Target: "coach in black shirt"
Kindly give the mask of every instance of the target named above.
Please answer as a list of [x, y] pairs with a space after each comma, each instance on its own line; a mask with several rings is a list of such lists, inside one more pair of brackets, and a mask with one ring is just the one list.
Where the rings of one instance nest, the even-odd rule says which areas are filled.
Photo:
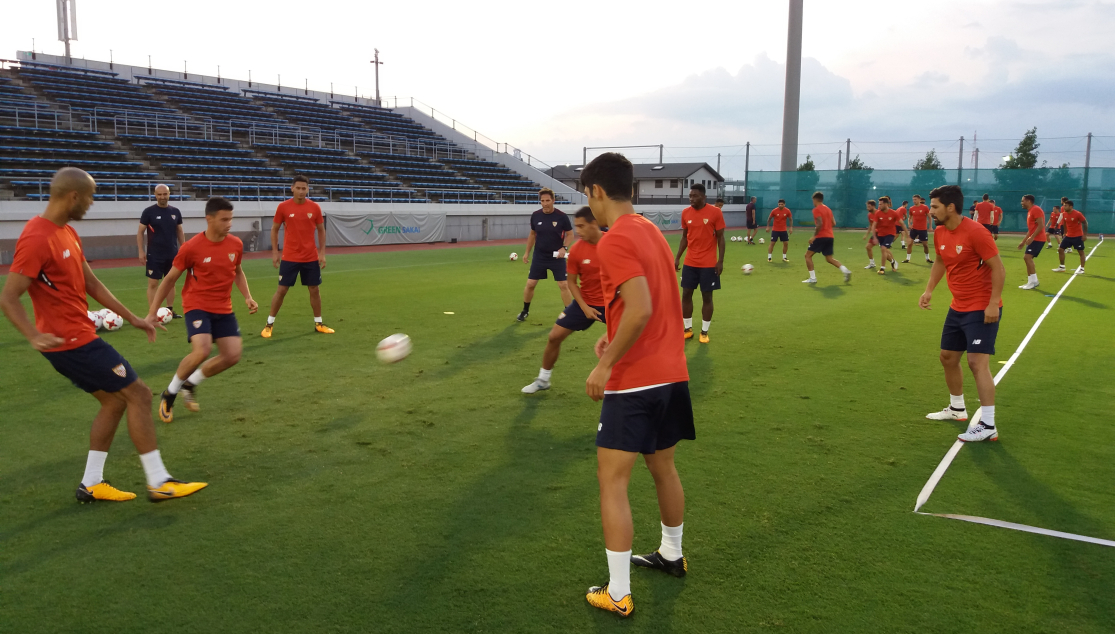
[[574, 236], [571, 223], [567, 215], [554, 207], [554, 192], [548, 188], [542, 188], [539, 193], [541, 208], [532, 214], [530, 222], [530, 231], [523, 260], [531, 266], [523, 296], [524, 302], [522, 311], [516, 319], [521, 322], [527, 318], [530, 306], [538, 281], [548, 277], [547, 272], [551, 270], [562, 295], [563, 306], [568, 306], [572, 300], [572, 295], [568, 288], [565, 258]]
[[[180, 245], [184, 244], [181, 211], [169, 204], [170, 193], [167, 185], [158, 185], [155, 189], [156, 204], [145, 209], [142, 213], [137, 234], [138, 258], [144, 263], [148, 280], [147, 294], [149, 306], [153, 299], [161, 279], [169, 272]], [[173, 286], [167, 298], [167, 307], [173, 311], [175, 290]], [[146, 250], [143, 242], [146, 234], [147, 239]], [[174, 317], [182, 317], [176, 313]]]

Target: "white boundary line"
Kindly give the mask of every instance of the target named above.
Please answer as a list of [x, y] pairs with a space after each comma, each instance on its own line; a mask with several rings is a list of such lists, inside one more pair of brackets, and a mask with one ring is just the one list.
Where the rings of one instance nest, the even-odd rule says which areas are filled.
[[[914, 512], [919, 514], [965, 521], [1004, 528], [1115, 547], [1115, 542], [1106, 540], [997, 520], [973, 516], [946, 514], [921, 513], [920, 509], [928, 500], [937, 485], [965, 443], [957, 440], [948, 451], [920, 492], [916, 501]], [[1054, 297], [1001, 370], [993, 377], [996, 387], [1024, 350], [1055, 304], [1080, 273], [1074, 272]], [[978, 408], [969, 423], [969, 427], [976, 425], [981, 418], [982, 408]], [[1101, 237], [1100, 241], [1094, 246], [1085, 259], [1086, 262], [1105, 240]]]

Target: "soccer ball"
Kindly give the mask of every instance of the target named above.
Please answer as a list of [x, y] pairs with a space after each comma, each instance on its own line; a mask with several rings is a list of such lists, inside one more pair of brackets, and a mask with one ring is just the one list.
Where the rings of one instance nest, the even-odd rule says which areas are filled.
[[753, 265], [749, 264], [746, 264], [742, 266], [742, 270], [743, 274], [748, 275], [752, 273], [754, 269]]
[[730, 240], [733, 242], [737, 242], [738, 241], [738, 237], [736, 236], [731, 236]]
[[91, 311], [87, 311], [87, 315], [90, 320], [94, 325], [95, 329], [100, 330], [103, 326], [103, 318], [100, 312]]
[[518, 254], [514, 252], [513, 251], [510, 255], [509, 260], [512, 261], [516, 261], [518, 258]]
[[405, 358], [410, 354], [412, 347], [411, 340], [406, 334], [398, 333], [390, 336], [378, 343], [376, 353], [378, 358], [381, 362], [388, 363], [395, 363]]
[[765, 239], [763, 238], [759, 238], [758, 242], [760, 243], [758, 244], [765, 244]]
[[170, 323], [173, 319], [173, 314], [172, 310], [166, 307], [160, 307], [157, 311], [156, 315], [160, 323], [164, 325]]
[[106, 311], [103, 316], [102, 320], [103, 328], [108, 331], [117, 331], [122, 327], [123, 321], [121, 316], [110, 310], [105, 309]]

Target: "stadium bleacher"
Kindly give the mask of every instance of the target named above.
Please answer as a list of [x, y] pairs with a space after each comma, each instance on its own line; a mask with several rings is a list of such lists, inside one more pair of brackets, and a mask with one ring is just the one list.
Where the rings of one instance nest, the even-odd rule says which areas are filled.
[[142, 83], [157, 94], [167, 98], [181, 110], [197, 118], [224, 121], [234, 120], [242, 123], [278, 124], [282, 121], [250, 98], [229, 91], [228, 87], [189, 81], [157, 78], [142, 78]]
[[19, 78], [34, 86], [54, 101], [68, 105], [74, 109], [110, 113], [121, 113], [125, 111], [149, 115], [178, 115], [182, 114], [126, 80], [118, 78], [116, 73], [25, 62], [15, 72]]

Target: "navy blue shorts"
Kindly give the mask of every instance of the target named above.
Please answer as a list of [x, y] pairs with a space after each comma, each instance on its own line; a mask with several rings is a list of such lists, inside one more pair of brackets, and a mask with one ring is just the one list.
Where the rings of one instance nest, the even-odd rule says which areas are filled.
[[749, 219], [746, 223], [746, 228], [750, 230], [757, 229], [757, 224], [755, 220], [753, 219]]
[[322, 278], [320, 265], [318, 261], [308, 262], [292, 262], [281, 260], [279, 270], [280, 274], [279, 285], [281, 286], [290, 287], [294, 285], [296, 280], [300, 275], [302, 286], [320, 286], [322, 282]]
[[73, 350], [42, 353], [59, 373], [66, 377], [77, 387], [88, 393], [103, 391], [111, 393], [123, 390], [139, 378], [128, 362], [110, 345], [99, 337], [93, 341]]
[[[586, 330], [591, 327], [594, 323], [598, 323], [596, 320], [586, 316], [580, 305], [577, 301], [573, 301], [570, 305], [565, 308], [555, 323], [557, 325], [572, 331], [581, 331]], [[601, 306], [590, 306], [599, 312], [600, 316], [600, 323], [604, 323], [605, 315], [605, 308]]]
[[174, 257], [173, 255], [168, 258], [157, 256], [158, 255], [147, 254], [146, 261], [146, 276], [151, 279], [160, 280], [167, 275], [172, 267]]
[[528, 279], [537, 280], [543, 280], [548, 278], [547, 271], [552, 272], [553, 276], [556, 281], [565, 281], [567, 278], [565, 259], [544, 259], [536, 258], [531, 261]]
[[716, 273], [715, 267], [694, 267], [687, 265], [682, 266], [681, 288], [694, 290], [699, 287], [702, 292], [711, 292], [721, 288], [720, 282], [720, 278]]
[[997, 227], [994, 225], [981, 223], [981, 225], [991, 233], [997, 235], [998, 231]]
[[772, 231], [771, 236], [771, 241], [772, 243], [780, 240], [784, 242], [788, 242], [789, 238], [788, 231]]
[[819, 253], [825, 256], [832, 256], [834, 252], [834, 238], [814, 238], [811, 244], [809, 245], [808, 250], [814, 253]]
[[1034, 258], [1038, 257], [1045, 248], [1046, 242], [1037, 241], [1035, 240], [1030, 243], [1026, 248], [1024, 253], [1030, 255]]
[[910, 236], [912, 240], [915, 244], [928, 242], [928, 230], [916, 229], [911, 229], [910, 232]]
[[1062, 239], [1059, 248], [1062, 250], [1066, 250], [1073, 247], [1076, 251], [1083, 251], [1085, 248], [1084, 240], [1082, 236], [1078, 236], [1076, 237], [1066, 237]]
[[687, 382], [679, 382], [642, 390], [618, 393], [605, 392], [595, 446], [636, 453], [652, 454], [659, 450], [669, 449], [684, 439], [695, 440], [695, 431], [691, 401]]
[[884, 247], [889, 249], [892, 245], [896, 237], [895, 235], [876, 235], [877, 241], [880, 247]]
[[942, 333], [941, 342], [942, 350], [995, 355], [995, 342], [1002, 316], [1002, 307], [999, 308], [1000, 320], [994, 323], [988, 324], [984, 323], [985, 311], [959, 312], [950, 308], [947, 314]]
[[237, 320], [234, 313], [224, 314], [217, 314], [195, 309], [185, 313], [185, 318], [187, 330], [187, 342], [196, 334], [209, 334], [214, 341], [221, 338], [241, 336]]

